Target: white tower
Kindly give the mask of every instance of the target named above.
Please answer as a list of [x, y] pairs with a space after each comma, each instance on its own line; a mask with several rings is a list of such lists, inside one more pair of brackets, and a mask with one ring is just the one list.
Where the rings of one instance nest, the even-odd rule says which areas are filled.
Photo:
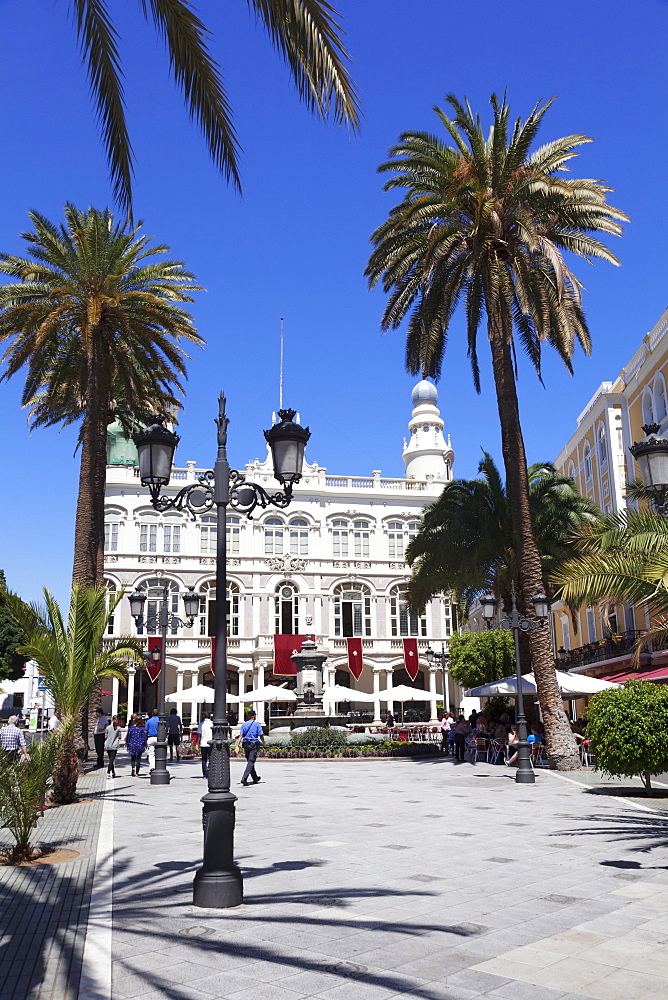
[[431, 479], [446, 482], [451, 480], [454, 456], [449, 437], [446, 444], [443, 433], [444, 424], [437, 406], [438, 392], [435, 384], [423, 379], [412, 390], [413, 412], [409, 424], [410, 438], [408, 442], [404, 439], [403, 457], [406, 477], [421, 480]]

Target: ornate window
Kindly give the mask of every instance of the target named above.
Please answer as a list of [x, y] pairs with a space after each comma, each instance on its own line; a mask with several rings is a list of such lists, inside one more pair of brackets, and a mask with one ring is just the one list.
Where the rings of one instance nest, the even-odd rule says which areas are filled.
[[388, 555], [391, 560], [397, 559], [404, 560], [406, 549], [410, 542], [416, 535], [419, 530], [419, 521], [411, 521], [407, 522], [399, 521], [392, 521], [387, 524], [388, 532]]
[[119, 544], [120, 526], [121, 516], [117, 511], [105, 511], [104, 536], [104, 552], [118, 552]]
[[[203, 585], [200, 589], [199, 632], [200, 636], [216, 636], [216, 589], [215, 582], [211, 581]], [[240, 614], [240, 592], [237, 584], [230, 582], [227, 586], [227, 636], [239, 636]]]
[[596, 629], [595, 613], [593, 608], [589, 607], [586, 611], [586, 615], [588, 638], [588, 642], [591, 643], [595, 642], [597, 638]]
[[181, 519], [179, 515], [175, 514], [165, 514], [163, 528], [163, 549], [165, 553], [180, 553], [181, 549]]
[[[180, 612], [179, 604], [180, 588], [177, 582], [163, 578], [154, 577], [140, 583], [138, 588], [146, 593], [147, 598], [144, 608], [144, 616], [145, 620], [158, 618], [163, 605], [165, 586], [167, 590], [167, 610], [171, 615], [179, 616]], [[150, 629], [137, 628], [137, 635], [150, 634], [159, 634], [160, 629], [156, 622]], [[177, 628], [173, 627], [169, 632], [173, 635], [177, 635]]]
[[217, 518], [214, 516], [202, 516], [200, 523], [200, 554], [205, 555], [215, 555], [217, 542]]
[[142, 512], [139, 525], [140, 535], [140, 542], [139, 547], [140, 553], [153, 553], [157, 552], [158, 527], [158, 515], [147, 512]]
[[369, 554], [370, 526], [368, 522], [364, 521], [355, 521], [353, 526], [354, 546], [354, 554], [355, 558], [368, 558]]
[[226, 533], [227, 553], [231, 555], [235, 555], [239, 554], [240, 548], [240, 518], [235, 516], [228, 516], [226, 519]]
[[608, 456], [607, 438], [605, 428], [603, 423], [599, 423], [597, 431], [597, 444], [599, 461], [601, 465], [607, 462]]
[[282, 522], [277, 518], [269, 518], [265, 521], [264, 538], [264, 555], [269, 556], [283, 555], [283, 547], [284, 541], [283, 537], [284, 533], [284, 527]]
[[371, 637], [371, 601], [369, 588], [362, 584], [352, 583], [338, 585], [334, 592], [334, 635], [346, 637]]
[[391, 628], [391, 636], [396, 637], [407, 637], [411, 636], [418, 637], [427, 637], [427, 621], [425, 616], [418, 617], [413, 615], [409, 610], [404, 590], [397, 586], [392, 589], [390, 596]]
[[344, 520], [334, 520], [332, 533], [333, 539], [333, 554], [334, 558], [347, 558], [349, 553], [348, 544], [349, 529], [348, 522]]
[[299, 634], [299, 628], [298, 589], [292, 582], [284, 582], [275, 589], [275, 615], [274, 630], [276, 634]]
[[571, 460], [568, 467], [568, 478], [574, 481], [576, 474], [575, 463]]
[[[113, 602], [117, 596], [117, 587], [115, 582], [110, 580], [106, 580], [106, 611], [108, 613]], [[114, 634], [116, 612], [114, 611], [108, 621], [106, 631], [109, 636]]]
[[660, 423], [665, 419], [668, 414], [668, 406], [666, 396], [666, 387], [663, 375], [659, 373], [655, 377], [653, 385], [654, 391], [654, 411], [656, 422]]
[[290, 547], [290, 554], [297, 556], [308, 556], [308, 524], [306, 520], [301, 518], [297, 518], [290, 521], [289, 529]]
[[642, 399], [642, 408], [643, 424], [650, 424], [655, 423], [654, 404], [653, 396], [649, 388], [645, 388]]
[[592, 471], [591, 448], [589, 442], [587, 441], [584, 446], [583, 456], [585, 477], [586, 481], [589, 482], [592, 478]]

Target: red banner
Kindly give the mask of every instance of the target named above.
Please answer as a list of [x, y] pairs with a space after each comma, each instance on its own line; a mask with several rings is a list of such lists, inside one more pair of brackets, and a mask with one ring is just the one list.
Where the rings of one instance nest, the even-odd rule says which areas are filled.
[[212, 636], [211, 639], [211, 671], [215, 679], [215, 661], [216, 641], [216, 637]]
[[357, 681], [359, 679], [363, 669], [362, 639], [349, 637], [347, 640], [348, 666], [351, 673]]
[[419, 663], [417, 638], [403, 638], [404, 660], [406, 670], [411, 680], [414, 682], [419, 671]]
[[[151, 682], [154, 683], [160, 674], [162, 663], [162, 636], [154, 637], [148, 636], [148, 657], [146, 661], [146, 670]], [[161, 655], [159, 660], [156, 662], [151, 655], [156, 648], [160, 651]]]
[[301, 651], [302, 643], [306, 640], [307, 636], [303, 635], [283, 634], [274, 634], [274, 673], [278, 675], [296, 675], [296, 665], [291, 661], [291, 654], [295, 651]]

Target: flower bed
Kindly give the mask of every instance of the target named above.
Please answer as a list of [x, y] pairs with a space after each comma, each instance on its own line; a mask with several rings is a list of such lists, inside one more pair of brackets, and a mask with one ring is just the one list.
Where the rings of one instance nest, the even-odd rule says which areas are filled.
[[326, 749], [316, 746], [284, 747], [274, 747], [268, 746], [260, 749], [259, 757], [267, 759], [308, 759], [406, 757], [413, 757], [434, 755], [439, 753], [440, 749], [436, 744], [389, 741], [383, 741], [365, 745], [348, 746]]

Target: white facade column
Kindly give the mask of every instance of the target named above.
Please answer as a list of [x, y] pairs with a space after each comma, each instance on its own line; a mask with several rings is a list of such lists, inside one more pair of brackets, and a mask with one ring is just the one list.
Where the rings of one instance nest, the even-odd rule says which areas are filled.
[[[325, 686], [329, 688], [333, 687], [335, 683], [335, 676], [336, 672], [334, 668], [326, 664], [325, 671]], [[329, 699], [325, 702], [323, 702], [323, 707], [326, 714], [330, 716], [334, 715], [336, 710], [336, 701]]]
[[373, 667], [373, 674], [374, 713], [373, 724], [381, 724], [382, 722], [380, 711], [380, 680], [381, 668]]
[[[198, 703], [193, 701], [191, 704], [191, 724], [199, 722], [198, 713]], [[191, 670], [191, 687], [197, 686], [199, 675], [199, 669], [190, 668]]]
[[112, 679], [112, 706], [111, 711], [112, 717], [118, 715], [119, 695], [119, 682], [118, 678], [114, 677]]
[[[177, 695], [181, 694], [183, 687], [183, 682], [184, 672], [182, 668], [177, 668], [176, 687], [176, 691]], [[178, 717], [182, 719], [183, 713], [183, 702], [180, 697], [176, 704]]]
[[[257, 663], [255, 688], [259, 689], [265, 686], [265, 661], [259, 660]], [[265, 701], [253, 703], [255, 711], [257, 712], [257, 720], [261, 725], [265, 726]]]
[[131, 717], [134, 713], [134, 692], [136, 669], [134, 666], [128, 666], [127, 672], [128, 674], [128, 685], [127, 717], [128, 724]]
[[[246, 670], [240, 668], [238, 671], [238, 689], [240, 697], [246, 694]], [[241, 701], [239, 707], [238, 720], [240, 724], [244, 722], [245, 708], [247, 704], [245, 701]]]
[[437, 678], [437, 668], [433, 667], [429, 667], [429, 690], [430, 712], [430, 723], [438, 723], [437, 710], [437, 688], [436, 684]]

